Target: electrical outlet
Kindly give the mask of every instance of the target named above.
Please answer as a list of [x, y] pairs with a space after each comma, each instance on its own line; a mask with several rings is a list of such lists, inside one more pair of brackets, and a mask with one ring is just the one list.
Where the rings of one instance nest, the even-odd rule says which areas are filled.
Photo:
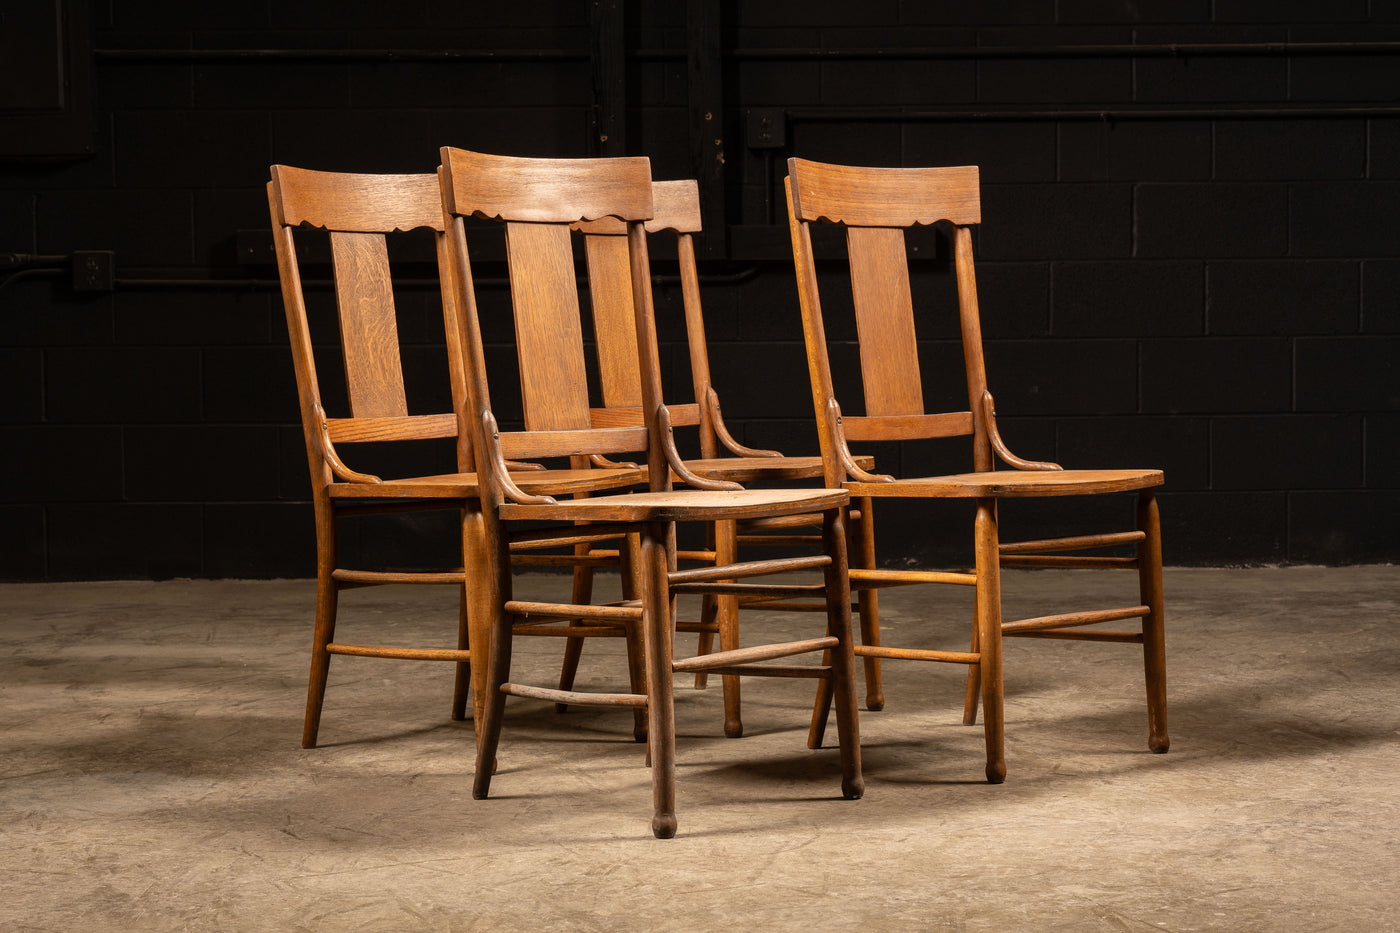
[[72, 286], [75, 292], [105, 292], [112, 291], [114, 287], [114, 251], [95, 250], [93, 251], [75, 251], [71, 258]]
[[781, 148], [786, 145], [786, 112], [778, 108], [753, 108], [746, 111], [747, 133], [747, 144], [750, 149], [768, 149]]

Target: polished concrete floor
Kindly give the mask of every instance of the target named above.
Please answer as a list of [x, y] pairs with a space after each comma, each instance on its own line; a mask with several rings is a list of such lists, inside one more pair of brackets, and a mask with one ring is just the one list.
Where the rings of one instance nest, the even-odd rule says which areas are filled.
[[[745, 738], [722, 738], [719, 690], [678, 689], [680, 836], [668, 842], [651, 838], [649, 777], [627, 713], [591, 710], [558, 715], [542, 704], [511, 700], [492, 800], [470, 798], [472, 724], [449, 722], [450, 673], [444, 665], [353, 659], [334, 661], [319, 749], [298, 747], [314, 586], [306, 581], [115, 583], [0, 586], [0, 930], [554, 931], [633, 930], [1400, 930], [1400, 567], [1167, 571], [1171, 752], [1147, 752], [1140, 653], [1124, 646], [1021, 640], [1007, 641], [1008, 782], [984, 784], [981, 729], [960, 726], [962, 669], [887, 662], [887, 709], [861, 715], [867, 794], [861, 801], [841, 801], [836, 751], [805, 749], [809, 681], [745, 681]], [[345, 594], [341, 637], [447, 644], [456, 621], [452, 590], [394, 587]], [[882, 594], [886, 642], [954, 647], [966, 640], [967, 592], [905, 589]], [[1108, 591], [1136, 591], [1123, 575], [1011, 572], [1004, 590], [1009, 614], [1118, 602]], [[586, 652], [582, 686], [624, 687], [617, 640], [594, 640]], [[550, 680], [560, 643], [528, 638], [518, 655], [520, 679]], [[749, 631], [800, 630], [816, 617], [750, 615]], [[518, 593], [558, 592], [561, 577], [522, 577]]]

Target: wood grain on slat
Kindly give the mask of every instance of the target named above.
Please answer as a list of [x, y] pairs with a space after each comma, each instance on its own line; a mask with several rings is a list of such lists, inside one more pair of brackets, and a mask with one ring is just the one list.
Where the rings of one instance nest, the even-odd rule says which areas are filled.
[[1042, 539], [1017, 542], [1004, 542], [999, 545], [999, 551], [1003, 554], [1025, 554], [1110, 547], [1143, 542], [1147, 536], [1143, 531], [1126, 532]]
[[[567, 430], [536, 430], [520, 432], [503, 432], [500, 436], [502, 449], [506, 457], [519, 458], [571, 456], [593, 453], [624, 453], [644, 450], [646, 446], [646, 427], [637, 427]], [[525, 478], [525, 474], [512, 474], [516, 479]]]
[[[590, 425], [595, 428], [637, 426], [646, 423], [640, 405], [635, 407], [619, 408], [593, 408], [590, 413]], [[694, 403], [667, 406], [673, 425], [686, 426], [698, 424], [700, 416], [700, 410], [698, 405]]]
[[1151, 611], [1148, 606], [1136, 606], [1117, 609], [1088, 611], [1073, 613], [1068, 613], [1004, 622], [1002, 626], [1003, 633], [1008, 634], [1020, 632], [1080, 626], [1147, 616]]
[[865, 396], [865, 410], [868, 415], [915, 415], [923, 413], [922, 391], [903, 230], [853, 227], [847, 230], [853, 296], [858, 331]]
[[849, 441], [905, 440], [969, 435], [973, 433], [973, 417], [971, 412], [950, 412], [944, 413], [905, 415], [843, 416], [842, 427], [846, 437]]
[[839, 643], [835, 637], [823, 637], [784, 643], [779, 643], [721, 651], [706, 655], [677, 660], [671, 665], [676, 672], [696, 671], [721, 666], [747, 664], [818, 651], [835, 646]]
[[[656, 181], [652, 184], [653, 202], [653, 217], [645, 222], [645, 229], [649, 234], [668, 230], [680, 233], [698, 233], [703, 229], [697, 181], [688, 180]], [[588, 234], [605, 235], [626, 235], [626, 224], [614, 215], [595, 220], [572, 223], [573, 229]]]
[[374, 175], [322, 172], [275, 164], [271, 169], [276, 206], [282, 216], [275, 220], [294, 227], [304, 224], [327, 230], [366, 233], [421, 228], [444, 229], [437, 178], [434, 174]]
[[542, 224], [509, 223], [507, 237], [521, 384], [526, 426], [531, 430], [579, 429], [589, 426], [589, 409], [577, 291], [571, 244], [567, 228]]
[[895, 570], [872, 568], [851, 568], [849, 575], [853, 588], [864, 588], [868, 586], [895, 586], [934, 583], [960, 585], [975, 585], [978, 579], [974, 573], [964, 573], [940, 571], [905, 570]]
[[368, 585], [377, 585], [391, 583], [417, 583], [433, 585], [460, 584], [464, 582], [466, 576], [462, 571], [432, 572], [416, 572], [408, 573], [402, 572], [353, 570], [340, 568], [332, 571], [332, 578], [341, 583]]
[[330, 235], [341, 333], [341, 340], [351, 411], [356, 417], [390, 417], [407, 415], [394, 302], [385, 240], [383, 234], [336, 232]]
[[584, 238], [600, 381], [604, 405], [610, 408], [640, 407], [642, 403], [641, 377], [637, 358], [635, 317], [632, 298], [627, 239], [623, 228], [621, 236], [590, 235]]
[[703, 228], [697, 181], [689, 179], [684, 180], [658, 181], [653, 183], [653, 216], [644, 226], [649, 234], [669, 229], [682, 234], [700, 233]]
[[332, 441], [340, 443], [387, 441], [452, 437], [457, 435], [457, 417], [453, 414], [411, 415], [377, 418], [328, 418], [326, 422], [328, 434]]
[[515, 221], [570, 224], [577, 221], [616, 216], [639, 220], [652, 217], [649, 161], [644, 157], [609, 160], [605, 163], [595, 159], [535, 159], [485, 154], [444, 147], [439, 155], [450, 167], [453, 183], [443, 199], [452, 212]]
[[523, 684], [505, 683], [500, 686], [501, 692], [509, 695], [547, 701], [568, 706], [588, 706], [611, 707], [616, 706], [646, 708], [648, 698], [643, 694], [607, 694], [566, 691]]
[[1000, 560], [1001, 567], [1030, 567], [1089, 568], [1109, 568], [1132, 569], [1138, 566], [1138, 559], [1134, 557], [1104, 557], [1065, 555], [1003, 555]]
[[905, 227], [917, 224], [926, 225], [945, 220], [960, 225], [980, 223], [979, 169], [973, 166], [903, 169], [854, 169], [793, 158], [789, 160], [789, 175], [794, 181], [794, 213], [803, 221], [826, 220], [851, 226]]
[[673, 571], [667, 576], [672, 584], [719, 580], [767, 574], [782, 573], [821, 568], [831, 565], [830, 557], [822, 556], [779, 558], [730, 564], [723, 566]]
[[830, 667], [760, 664], [739, 664], [711, 668], [706, 672], [711, 674], [753, 676], [796, 679], [829, 679], [834, 676]]
[[869, 645], [856, 645], [853, 652], [859, 657], [875, 657], [889, 659], [936, 661], [950, 663], [975, 664], [980, 662], [980, 655], [976, 653], [940, 651], [924, 649], [909, 649]]
[[639, 621], [642, 617], [641, 607], [631, 607], [585, 604], [565, 604], [524, 601], [508, 601], [503, 608], [505, 612], [523, 618], [546, 619], [584, 619], [619, 622]]
[[421, 649], [386, 646], [370, 646], [330, 643], [325, 646], [325, 650], [331, 654], [389, 659], [410, 660], [428, 660], [462, 662], [467, 662], [471, 660], [470, 650], [455, 649]]

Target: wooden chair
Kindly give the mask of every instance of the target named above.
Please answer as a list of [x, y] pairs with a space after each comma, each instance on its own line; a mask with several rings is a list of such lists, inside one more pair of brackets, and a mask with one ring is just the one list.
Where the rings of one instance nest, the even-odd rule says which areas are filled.
[[[975, 569], [969, 573], [881, 571], [866, 561], [850, 570], [854, 589], [928, 581], [966, 585], [977, 589], [973, 649], [965, 653], [861, 645], [857, 655], [971, 664], [964, 720], [975, 723], [979, 681], [985, 721], [988, 781], [998, 783], [1005, 779], [1001, 643], [1002, 635], [1142, 644], [1145, 664], [1150, 748], [1159, 753], [1168, 749], [1159, 519], [1154, 491], [1164, 480], [1158, 469], [1065, 470], [1054, 464], [1025, 461], [1010, 453], [1000, 436], [986, 379], [973, 263], [971, 226], [980, 222], [979, 174], [976, 167], [896, 169], [853, 168], [790, 159], [788, 183], [789, 214], [814, 403], [828, 486], [842, 485], [855, 497], [908, 499], [975, 499]], [[941, 222], [951, 225], [969, 410], [926, 414], [905, 245], [905, 228]], [[1131, 607], [1058, 614], [1015, 621], [1001, 619], [1000, 570], [1002, 566], [1075, 567], [1132, 567], [1138, 571], [1140, 604]], [[833, 385], [810, 231], [817, 221], [845, 225], [864, 390], [864, 416], [844, 414]], [[1134, 531], [1001, 544], [997, 503], [1008, 498], [1096, 495], [1136, 491], [1138, 528]], [[902, 478], [870, 474], [853, 462], [847, 442], [957, 437], [971, 437], [973, 473]], [[1095, 549], [1130, 544], [1137, 554], [1123, 558], [1055, 553]], [[1140, 631], [1108, 632], [1083, 626], [1140, 618]], [[994, 455], [1013, 469], [995, 470]]]
[[[480, 799], [489, 793], [506, 695], [563, 703], [646, 709], [653, 780], [653, 833], [663, 839], [676, 833], [673, 673], [705, 670], [728, 674], [818, 678], [833, 685], [840, 738], [843, 797], [856, 798], [863, 794], [854, 693], [845, 543], [845, 493], [837, 489], [754, 491], [694, 476], [675, 451], [667, 409], [662, 405], [644, 223], [652, 214], [650, 171], [647, 159], [541, 160], [491, 156], [444, 148], [441, 172], [458, 299], [468, 323], [469, 391], [486, 467], [482, 472], [483, 562], [471, 570], [471, 619], [493, 617], [487, 696], [473, 792]], [[583, 361], [583, 340], [569, 224], [610, 215], [628, 223], [629, 275], [642, 377], [640, 407], [648, 414], [643, 424], [600, 425], [590, 410]], [[546, 604], [513, 599], [508, 544], [552, 531], [519, 530], [522, 522], [583, 522], [573, 533], [623, 531], [640, 534], [642, 598], [637, 602], [597, 606]], [[531, 686], [510, 681], [513, 619], [595, 618], [638, 627], [644, 633], [646, 690], [620, 694], [592, 694]], [[672, 599], [680, 594], [824, 595], [827, 609], [826, 634], [792, 642], [764, 645], [679, 660], [672, 659]], [[463, 219], [473, 215], [504, 221], [522, 391], [532, 430], [500, 433], [492, 416]], [[680, 571], [671, 568], [669, 542], [675, 521], [733, 521], [809, 512], [823, 513], [823, 555]], [[505, 468], [506, 458], [634, 454], [646, 455], [650, 492], [559, 501], [518, 488]], [[738, 583], [759, 574], [822, 568], [822, 584]], [[769, 665], [765, 662], [825, 650], [831, 663], [820, 666]], [[697, 489], [672, 491], [671, 471]]]
[[[480, 511], [469, 433], [459, 430], [459, 413], [466, 411], [467, 393], [461, 348], [462, 331], [453, 288], [441, 282], [451, 394], [456, 412], [410, 415], [405, 393], [396, 308], [388, 258], [388, 234], [420, 228], [432, 229], [440, 268], [447, 270], [440, 192], [435, 174], [387, 176], [319, 172], [273, 165], [268, 195], [310, 470], [317, 539], [317, 603], [303, 747], [315, 746], [331, 655], [448, 661], [457, 664], [452, 718], [463, 720], [473, 672], [478, 683], [484, 678], [484, 665], [471, 670], [465, 591], [460, 602], [456, 649], [343, 644], [334, 641], [339, 592], [345, 588], [392, 583], [446, 584], [464, 587], [464, 570], [413, 573], [352, 569], [339, 566], [336, 528], [340, 517], [407, 511], [460, 510], [463, 515], [463, 548], [467, 545], [468, 520]], [[293, 229], [303, 225], [328, 231], [349, 417], [329, 417], [323, 404]], [[457, 472], [387, 480], [347, 467], [340, 448], [363, 442], [395, 443], [455, 438]], [[632, 486], [644, 478], [640, 469], [528, 470], [515, 479], [523, 488], [557, 494]]]
[[[673, 427], [696, 427], [700, 459], [686, 459], [685, 466], [698, 476], [747, 484], [809, 484], [825, 474], [820, 456], [785, 456], [777, 451], [752, 449], [739, 443], [725, 426], [717, 392], [712, 383], [693, 238], [702, 228], [698, 185], [694, 180], [653, 181], [654, 216], [644, 224], [649, 237], [665, 234], [675, 235], [694, 403], [667, 405]], [[603, 408], [592, 411], [596, 423], [642, 424], [642, 377], [638, 363], [626, 224], [614, 217], [573, 225], [584, 237]], [[821, 514], [717, 522], [707, 530], [707, 546], [704, 550], [681, 549], [678, 560], [725, 564], [736, 562], [742, 546], [820, 547]], [[722, 651], [739, 648], [738, 609], [745, 602], [771, 609], [824, 610], [822, 603], [781, 601], [756, 597], [705, 596], [698, 622], [678, 622], [678, 630], [699, 632], [698, 654], [710, 653], [717, 632]], [[740, 677], [723, 676], [726, 737], [741, 737]], [[877, 593], [870, 589], [860, 593], [858, 607], [864, 639], [872, 642], [878, 634]], [[873, 534], [866, 509], [851, 509], [850, 526], [854, 547], [873, 553]], [[560, 687], [568, 690], [581, 653], [582, 638], [570, 640]], [[867, 658], [868, 706], [880, 709], [878, 659]], [[708, 675], [703, 671], [694, 676], [697, 689], [706, 688]], [[856, 458], [863, 468], [872, 469], [874, 460], [869, 456]]]

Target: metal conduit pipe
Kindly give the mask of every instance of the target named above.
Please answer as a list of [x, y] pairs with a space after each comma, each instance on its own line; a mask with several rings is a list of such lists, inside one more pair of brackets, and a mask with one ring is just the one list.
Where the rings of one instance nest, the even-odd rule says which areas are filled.
[[856, 123], [987, 121], [1085, 121], [1152, 120], [1269, 119], [1354, 119], [1400, 117], [1400, 106], [1270, 107], [1254, 108], [1242, 107], [1214, 108], [1095, 108], [1040, 110], [1036, 109], [948, 110], [905, 110], [875, 107], [862, 109], [802, 107], [785, 109], [786, 118], [795, 123], [835, 122]]
[[496, 50], [467, 49], [108, 49], [96, 49], [93, 54], [98, 63], [249, 63], [272, 62], [393, 64], [398, 63], [527, 63], [588, 62], [590, 57], [587, 51], [538, 49]]
[[1161, 57], [1241, 57], [1256, 56], [1394, 54], [1400, 51], [1400, 42], [1329, 42], [1181, 43], [1021, 46], [966, 46], [846, 49], [734, 49], [727, 54], [735, 59], [772, 61], [986, 59]]
[[[970, 46], [834, 49], [802, 48], [791, 49], [737, 48], [723, 53], [724, 58], [747, 61], [889, 60], [1185, 57], [1218, 57], [1400, 54], [1400, 42], [1371, 42], [1154, 43], [1148, 44], [1016, 46]], [[480, 49], [95, 49], [94, 58], [102, 63], [198, 63], [202, 62], [243, 63], [274, 61], [345, 63], [454, 63], [458, 62], [531, 63], [587, 62], [591, 55], [585, 50], [553, 49], [484, 50]], [[640, 61], [685, 61], [687, 54], [683, 49], [643, 49], [627, 52], [627, 57]]]

